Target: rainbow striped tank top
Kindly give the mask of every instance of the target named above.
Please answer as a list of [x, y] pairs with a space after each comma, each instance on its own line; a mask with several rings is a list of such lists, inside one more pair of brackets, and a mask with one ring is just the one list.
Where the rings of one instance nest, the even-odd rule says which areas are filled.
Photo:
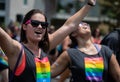
[[41, 60], [37, 58], [35, 58], [36, 66], [36, 82], [50, 82], [50, 65], [49, 61], [47, 57], [46, 57]]

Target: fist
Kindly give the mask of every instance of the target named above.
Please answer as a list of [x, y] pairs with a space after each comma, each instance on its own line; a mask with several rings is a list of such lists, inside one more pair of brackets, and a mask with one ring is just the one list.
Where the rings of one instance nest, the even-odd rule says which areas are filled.
[[94, 6], [96, 4], [96, 0], [88, 0], [88, 4], [89, 3]]

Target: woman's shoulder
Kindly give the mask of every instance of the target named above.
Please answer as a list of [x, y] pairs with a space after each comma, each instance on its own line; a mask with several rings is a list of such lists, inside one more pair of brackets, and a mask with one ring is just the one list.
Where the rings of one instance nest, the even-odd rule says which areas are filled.
[[103, 51], [109, 54], [112, 54], [113, 52], [108, 46], [104, 45], [103, 44], [101, 49], [102, 53]]
[[101, 48], [106, 49], [111, 49], [106, 45], [101, 45]]
[[67, 51], [68, 54], [71, 55], [77, 54], [81, 52], [76, 48], [69, 48]]

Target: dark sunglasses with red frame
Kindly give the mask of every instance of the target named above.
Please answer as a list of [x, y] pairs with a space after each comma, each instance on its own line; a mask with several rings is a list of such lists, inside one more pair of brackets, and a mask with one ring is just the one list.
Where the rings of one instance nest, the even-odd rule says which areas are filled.
[[36, 20], [29, 20], [24, 24], [30, 24], [34, 27], [38, 27], [40, 24], [44, 30], [46, 28], [48, 27], [48, 22], [43, 22]]

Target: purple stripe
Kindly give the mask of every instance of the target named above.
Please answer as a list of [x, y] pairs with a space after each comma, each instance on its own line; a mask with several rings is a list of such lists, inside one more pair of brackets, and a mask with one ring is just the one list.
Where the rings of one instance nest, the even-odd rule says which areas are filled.
[[86, 77], [87, 80], [91, 80], [94, 81], [92, 80], [97, 81], [102, 81], [102, 77], [91, 77], [90, 76]]

